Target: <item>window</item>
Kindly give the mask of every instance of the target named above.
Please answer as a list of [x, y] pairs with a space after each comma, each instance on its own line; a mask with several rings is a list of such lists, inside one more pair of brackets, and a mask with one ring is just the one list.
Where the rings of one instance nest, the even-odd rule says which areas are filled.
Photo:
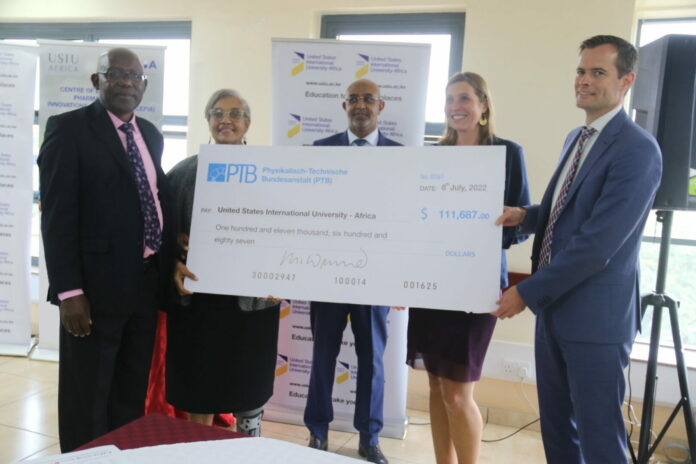
[[[672, 236], [665, 292], [680, 303], [679, 314], [679, 322], [683, 344], [696, 351], [696, 287], [693, 282], [696, 271], [696, 211], [675, 211], [672, 229]], [[655, 213], [651, 212], [644, 233], [643, 243], [641, 249], [641, 292], [645, 293], [655, 289], [656, 284], [661, 232], [661, 224], [657, 223]], [[640, 22], [638, 46], [642, 46], [668, 34], [683, 34], [696, 35], [696, 18], [692, 19], [666, 20], [648, 20]], [[672, 335], [668, 312], [663, 310], [660, 344], [672, 344]], [[652, 324], [652, 310], [643, 317], [643, 329], [637, 340], [649, 343]]]
[[321, 37], [330, 39], [414, 43], [431, 43], [431, 60], [429, 74], [426, 107], [426, 143], [434, 143], [444, 131], [444, 89], [449, 76], [461, 70], [465, 17], [464, 13], [440, 13], [436, 14], [396, 14], [374, 15], [325, 15], [322, 19]]

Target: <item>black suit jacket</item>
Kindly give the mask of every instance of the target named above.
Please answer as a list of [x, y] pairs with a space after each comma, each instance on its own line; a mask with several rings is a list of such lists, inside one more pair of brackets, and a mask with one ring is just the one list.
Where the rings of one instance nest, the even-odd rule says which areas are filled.
[[[39, 156], [41, 204], [42, 208], [41, 225], [49, 283], [48, 299], [58, 305], [58, 293], [82, 287], [90, 303], [93, 315], [130, 314], [143, 300], [143, 221], [137, 187], [126, 153], [107, 112], [98, 100], [88, 106], [49, 118]], [[136, 119], [156, 168], [159, 197], [164, 219], [163, 244], [158, 255], [163, 285], [170, 274], [171, 238], [169, 194], [166, 179], [160, 164], [163, 147], [163, 137], [151, 123], [141, 118]]]
[[[325, 138], [314, 141], [312, 145], [319, 146], [349, 146], [349, 139], [346, 131], [344, 131]], [[402, 144], [390, 139], [386, 137], [379, 130], [378, 146], [402, 146]]]

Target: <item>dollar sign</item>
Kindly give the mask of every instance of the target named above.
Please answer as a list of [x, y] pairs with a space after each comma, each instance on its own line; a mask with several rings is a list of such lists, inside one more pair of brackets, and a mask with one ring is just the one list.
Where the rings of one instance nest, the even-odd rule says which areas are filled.
[[428, 216], [427, 207], [426, 209], [425, 207], [421, 209], [421, 220], [424, 220], [428, 218]]

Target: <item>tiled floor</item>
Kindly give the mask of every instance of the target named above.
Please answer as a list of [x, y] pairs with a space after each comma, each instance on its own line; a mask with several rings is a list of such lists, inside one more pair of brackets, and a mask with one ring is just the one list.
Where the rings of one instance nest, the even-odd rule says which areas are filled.
[[[27, 458], [58, 454], [57, 389], [57, 363], [34, 361], [23, 358], [0, 357], [0, 464]], [[427, 412], [408, 410], [410, 422], [405, 440], [381, 439], [381, 447], [391, 464], [407, 464], [434, 463], [434, 459]], [[535, 464], [545, 462], [539, 433], [530, 431], [523, 431], [502, 442], [482, 444], [480, 464], [503, 463], [516, 463]], [[269, 438], [274, 438], [304, 445], [308, 439], [308, 432], [304, 427], [270, 422], [264, 422], [263, 435]], [[329, 437], [330, 451], [357, 458], [358, 435], [353, 433], [331, 432]], [[515, 429], [489, 424], [484, 429], [484, 439], [495, 439], [506, 435]]]

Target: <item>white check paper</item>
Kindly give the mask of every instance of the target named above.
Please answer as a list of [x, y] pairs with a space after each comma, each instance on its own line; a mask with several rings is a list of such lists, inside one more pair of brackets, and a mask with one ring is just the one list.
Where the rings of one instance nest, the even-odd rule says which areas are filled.
[[198, 276], [198, 282], [187, 280], [184, 286], [197, 292], [378, 305], [425, 307], [476, 312], [492, 312], [498, 299], [501, 256], [501, 228], [493, 224], [503, 206], [505, 147], [252, 147], [221, 145], [202, 145], [199, 157], [188, 261], [188, 268]]

